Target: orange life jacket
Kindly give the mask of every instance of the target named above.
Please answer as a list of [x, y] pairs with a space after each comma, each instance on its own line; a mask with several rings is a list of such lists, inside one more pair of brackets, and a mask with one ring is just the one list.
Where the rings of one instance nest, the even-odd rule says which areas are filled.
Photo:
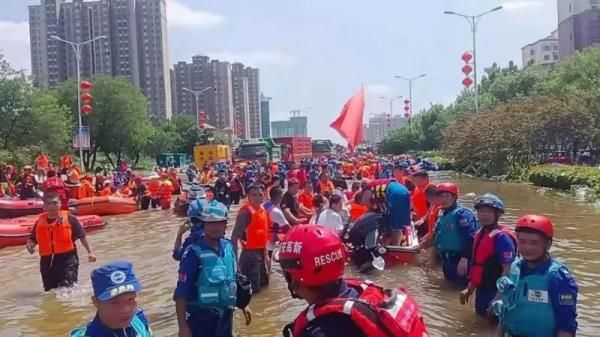
[[261, 206], [257, 209], [248, 204], [242, 208], [245, 209], [250, 213], [250, 223], [246, 229], [246, 239], [242, 246], [247, 249], [262, 249], [266, 248], [268, 239], [268, 233], [269, 221], [267, 213], [263, 206]]
[[164, 180], [160, 185], [160, 199], [171, 199], [174, 189], [172, 183], [168, 180]]
[[79, 188], [79, 197], [82, 198], [89, 198], [94, 196], [95, 194], [95, 189], [91, 183], [87, 180], [83, 180]]
[[111, 193], [111, 189], [110, 187], [106, 187], [102, 189], [98, 194], [98, 196], [109, 196], [113, 193]]
[[425, 193], [426, 189], [431, 185], [429, 184], [422, 187], [415, 187], [413, 192], [411, 198], [413, 209], [418, 218], [422, 218], [426, 215], [428, 210], [426, 197]]
[[505, 233], [513, 240], [515, 247], [517, 247], [517, 239], [514, 233], [508, 228], [501, 226], [489, 232], [481, 228], [474, 237], [472, 268], [470, 272], [470, 281], [476, 288], [484, 290], [496, 290], [496, 280], [502, 275], [502, 266], [495, 255], [495, 241], [498, 234]]
[[349, 210], [350, 216], [352, 221], [356, 221], [360, 217], [368, 212], [368, 208], [364, 205], [354, 202], [356, 201], [351, 201], [350, 204], [350, 212]]
[[39, 246], [39, 256], [50, 256], [52, 255], [67, 253], [75, 250], [75, 245], [72, 239], [72, 228], [68, 218], [69, 213], [66, 211], [60, 211], [58, 217], [53, 225], [49, 225], [47, 213], [42, 213], [39, 217], [35, 225], [35, 234], [37, 242]]
[[298, 196], [298, 200], [300, 204], [301, 204], [306, 208], [310, 210], [314, 210], [313, 200], [313, 196], [310, 194], [305, 193], [303, 192]]
[[428, 233], [429, 234], [433, 234], [434, 228], [438, 218], [440, 210], [441, 210], [441, 206], [433, 206], [430, 211], [427, 219]]
[[160, 195], [160, 182], [157, 180], [151, 180], [148, 184], [148, 190], [150, 194], [151, 198], [158, 198]]

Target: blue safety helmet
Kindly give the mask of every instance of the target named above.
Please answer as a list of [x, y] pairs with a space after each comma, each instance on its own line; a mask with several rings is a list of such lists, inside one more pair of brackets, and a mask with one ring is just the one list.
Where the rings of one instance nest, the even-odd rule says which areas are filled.
[[213, 200], [203, 207], [202, 212], [199, 217], [200, 220], [205, 223], [210, 222], [220, 222], [228, 220], [228, 209], [223, 203]]
[[480, 207], [485, 206], [493, 208], [497, 210], [502, 213], [506, 212], [504, 211], [504, 205], [501, 199], [497, 196], [491, 193], [487, 193], [477, 198], [476, 198], [474, 202], [474, 207], [476, 210]]

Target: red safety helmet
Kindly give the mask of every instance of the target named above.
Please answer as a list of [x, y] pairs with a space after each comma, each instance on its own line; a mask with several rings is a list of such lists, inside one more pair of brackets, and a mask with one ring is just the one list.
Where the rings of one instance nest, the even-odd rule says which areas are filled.
[[441, 183], [437, 185], [437, 193], [439, 194], [444, 192], [448, 192], [453, 194], [454, 196], [458, 196], [458, 188], [456, 184], [447, 182], [445, 183]]
[[542, 233], [549, 238], [553, 238], [554, 232], [553, 225], [550, 219], [544, 216], [532, 214], [528, 214], [520, 217], [516, 223], [515, 231], [518, 232], [521, 230], [526, 229], [534, 230]]
[[278, 259], [282, 269], [290, 275], [292, 279], [304, 285], [312, 287], [328, 284], [342, 277], [344, 272], [345, 264], [345, 250], [342, 242], [336, 233], [324, 227], [315, 225], [300, 225], [292, 228], [283, 239], [280, 245]]

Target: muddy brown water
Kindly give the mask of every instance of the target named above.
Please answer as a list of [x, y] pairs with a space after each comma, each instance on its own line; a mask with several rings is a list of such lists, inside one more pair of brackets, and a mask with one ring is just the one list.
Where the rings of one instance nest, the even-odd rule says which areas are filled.
[[[172, 245], [178, 227], [182, 219], [164, 211], [151, 210], [127, 215], [105, 218], [110, 223], [105, 229], [88, 234], [99, 260], [96, 264], [89, 264], [82, 255], [79, 286], [72, 290], [55, 293], [42, 293], [38, 267], [38, 257], [27, 253], [24, 248], [17, 247], [0, 250], [0, 337], [33, 336], [53, 337], [66, 336], [69, 330], [89, 320], [95, 314], [90, 299], [92, 292], [89, 276], [92, 267], [114, 259], [130, 259], [145, 289], [140, 295], [140, 305], [146, 312], [156, 336], [177, 336], [174, 304], [172, 297], [177, 277], [177, 264], [171, 258]], [[472, 200], [464, 196], [468, 193], [495, 192], [505, 200], [507, 212], [502, 221], [510, 225], [520, 215], [530, 212], [544, 213], [552, 218], [556, 225], [556, 239], [553, 248], [553, 255], [566, 262], [577, 279], [580, 288], [578, 308], [579, 336], [600, 336], [600, 211], [588, 204], [577, 202], [567, 196], [526, 185], [499, 183], [466, 178], [458, 180], [464, 203], [469, 206]], [[476, 317], [473, 306], [461, 306], [458, 302], [458, 289], [448, 286], [444, 281], [440, 268], [430, 261], [428, 252], [423, 252], [415, 264], [395, 266], [369, 278], [387, 286], [404, 286], [417, 298], [421, 305], [432, 336], [493, 336], [493, 329], [487, 322]], [[236, 313], [235, 335], [240, 336], [281, 336], [280, 331], [304, 306], [303, 302], [291, 299], [281, 275], [274, 273], [269, 287], [254, 298], [251, 304], [254, 316], [251, 327], [243, 326], [240, 313]], [[447, 173], [439, 173], [437, 180], [456, 179]], [[354, 270], [349, 270], [347, 275], [358, 275]]]

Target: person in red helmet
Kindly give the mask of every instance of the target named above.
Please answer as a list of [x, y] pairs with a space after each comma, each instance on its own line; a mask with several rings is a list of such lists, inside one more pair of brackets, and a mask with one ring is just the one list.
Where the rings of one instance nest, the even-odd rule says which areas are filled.
[[284, 238], [277, 257], [285, 276], [292, 297], [304, 299], [309, 305], [295, 320], [284, 328], [283, 335], [297, 337], [381, 337], [385, 336], [408, 337], [429, 337], [417, 302], [402, 289], [384, 289], [370, 282], [343, 278], [346, 257], [344, 246], [337, 234], [327, 228], [316, 225], [301, 225], [292, 228]]
[[445, 279], [459, 286], [466, 287], [468, 284], [469, 264], [472, 256], [474, 237], [479, 225], [474, 213], [457, 202], [458, 194], [458, 188], [456, 184], [452, 183], [442, 183], [438, 185], [438, 200], [442, 210], [437, 221], [434, 229], [433, 244], [437, 251], [438, 256], [442, 262], [443, 272]]
[[552, 257], [549, 252], [554, 236], [554, 229], [551, 220], [544, 216], [538, 215], [525, 215], [518, 219], [515, 228], [521, 257], [516, 259], [512, 264], [508, 275], [501, 278], [497, 281], [497, 287], [502, 299], [492, 304], [494, 312], [499, 318], [500, 322], [497, 336], [512, 336], [533, 337], [542, 336], [575, 337], [577, 328], [577, 312], [576, 308], [578, 289], [575, 279], [566, 266]]

